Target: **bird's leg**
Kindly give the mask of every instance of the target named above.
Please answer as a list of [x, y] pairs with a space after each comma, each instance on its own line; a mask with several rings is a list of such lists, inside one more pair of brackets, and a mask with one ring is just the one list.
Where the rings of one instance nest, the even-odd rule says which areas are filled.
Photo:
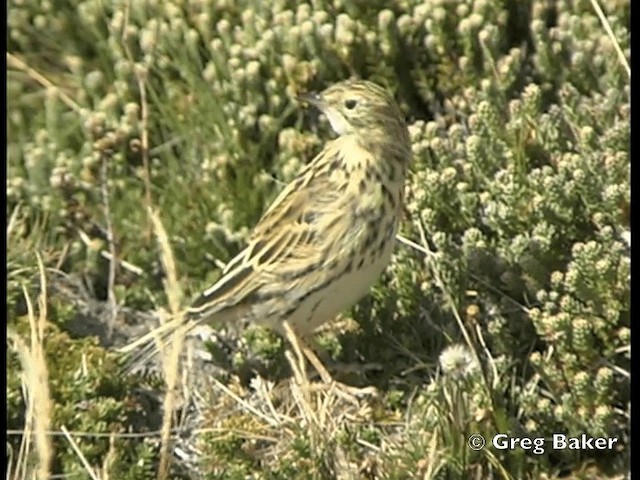
[[[321, 362], [323, 365], [330, 364], [331, 372], [349, 375], [356, 374], [361, 376], [365, 373], [371, 371], [382, 371], [383, 369], [382, 365], [378, 363], [368, 363], [364, 364], [359, 362], [349, 363], [345, 363], [333, 361], [333, 360], [326, 350], [318, 344], [314, 337], [306, 337], [304, 340], [310, 351], [317, 355], [317, 361]], [[318, 367], [310, 358], [309, 360], [317, 371]], [[318, 371], [321, 376], [322, 378], [322, 373]]]
[[316, 354], [296, 332], [292, 328], [286, 320], [284, 323], [284, 330], [287, 338], [292, 345], [298, 359], [299, 365], [302, 366], [302, 372], [304, 375], [304, 360], [302, 356], [306, 357], [318, 373], [325, 384], [329, 386], [334, 386], [346, 394], [351, 400], [355, 400], [354, 397], [360, 397], [364, 395], [377, 396], [377, 391], [374, 387], [356, 388], [334, 380], [333, 378]]

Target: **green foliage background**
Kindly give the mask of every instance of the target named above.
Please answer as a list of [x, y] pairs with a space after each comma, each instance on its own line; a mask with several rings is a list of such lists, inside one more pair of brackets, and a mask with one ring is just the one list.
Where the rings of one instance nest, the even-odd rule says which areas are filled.
[[[320, 340], [342, 361], [362, 359], [384, 365], [384, 370], [366, 378], [383, 392], [377, 413], [364, 422], [340, 425], [335, 436], [310, 447], [302, 425], [281, 442], [284, 457], [247, 453], [245, 438], [202, 440], [206, 478], [262, 478], [257, 472], [272, 471], [266, 478], [337, 478], [336, 445], [344, 448], [362, 478], [540, 478], [540, 474], [593, 478], [625, 472], [628, 458], [630, 322], [629, 143], [629, 75], [593, 5], [599, 4], [625, 56], [629, 57], [630, 3], [618, 0], [384, 1], [115, 1], [11, 0], [8, 5], [7, 215], [14, 217], [8, 244], [8, 325], [27, 335], [22, 285], [37, 294], [36, 248], [48, 266], [84, 279], [92, 301], [107, 302], [109, 263], [97, 252], [110, 249], [106, 231], [112, 230], [118, 257], [142, 269], [142, 275], [118, 269], [113, 290], [117, 302], [140, 311], [164, 305], [163, 274], [146, 207], [156, 206], [170, 236], [185, 290], [195, 294], [220, 274], [216, 261], [228, 261], [240, 248], [264, 208], [331, 135], [326, 124], [301, 109], [294, 96], [357, 75], [392, 89], [407, 114], [414, 150], [403, 235], [431, 251], [427, 254], [401, 244], [383, 281], [351, 313], [361, 327], [348, 333], [325, 333]], [[52, 425], [97, 432], [125, 431], [141, 412], [130, 397], [136, 380], [118, 378], [110, 354], [88, 339], [71, 340], [64, 328], [76, 309], [52, 294], [47, 341], [54, 406]], [[615, 451], [547, 451], [542, 456], [499, 450], [470, 451], [465, 438], [474, 433], [538, 437], [558, 432], [620, 438]], [[152, 478], [156, 451], [148, 442], [122, 440], [110, 478]], [[469, 334], [467, 345], [479, 353], [483, 368], [457, 378], [436, 365], [446, 346], [464, 341], [463, 330]], [[24, 398], [20, 393], [19, 362], [9, 354], [9, 428], [24, 428]], [[56, 441], [55, 472], [69, 474], [83, 470], [68, 445]], [[89, 462], [101, 465], [108, 448], [107, 440], [82, 440]], [[374, 468], [361, 442], [362, 437], [379, 448]], [[91, 364], [91, 376], [74, 375], [82, 358]], [[83, 400], [93, 406], [87, 410], [74, 408]]]

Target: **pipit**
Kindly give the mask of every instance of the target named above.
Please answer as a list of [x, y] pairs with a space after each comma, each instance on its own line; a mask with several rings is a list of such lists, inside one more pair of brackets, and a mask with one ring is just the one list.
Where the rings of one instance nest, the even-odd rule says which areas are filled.
[[356, 303], [376, 281], [390, 261], [402, 207], [404, 183], [411, 154], [409, 134], [402, 113], [391, 95], [383, 88], [368, 81], [343, 81], [321, 92], [301, 95], [299, 99], [316, 107], [327, 117], [338, 137], [326, 143], [323, 149], [277, 197], [258, 222], [246, 248], [227, 265], [221, 278], [194, 301], [181, 319], [170, 321], [149, 334], [146, 345], [135, 353], [136, 358], [147, 358], [157, 347], [156, 341], [166, 341], [178, 327], [188, 329], [202, 322], [232, 322], [240, 319], [270, 328], [302, 346], [302, 350], [326, 383], [332, 378], [312, 351], [299, 338], [307, 337], [320, 325]]

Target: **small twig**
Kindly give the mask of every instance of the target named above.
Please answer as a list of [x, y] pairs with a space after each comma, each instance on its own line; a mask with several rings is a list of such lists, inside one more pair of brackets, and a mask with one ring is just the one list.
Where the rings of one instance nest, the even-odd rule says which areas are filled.
[[[458, 311], [454, 297], [446, 286], [436, 265], [432, 263], [432, 270], [436, 283], [445, 296], [450, 310], [454, 317], [462, 335], [477, 364], [482, 365], [477, 349]], [[399, 241], [423, 253], [433, 259], [436, 255], [428, 248], [428, 244], [423, 226], [419, 221], [414, 223], [419, 232], [423, 245], [420, 245], [399, 235], [395, 236]], [[489, 383], [484, 373], [484, 369], [480, 369], [483, 373], [483, 381], [482, 383], [488, 397], [492, 399], [491, 391], [489, 387]]]
[[[140, 276], [144, 275], [144, 270], [140, 267], [129, 262], [115, 257], [109, 252], [105, 250], [100, 250], [100, 255], [107, 260], [116, 262], [120, 267], [133, 273]], [[79, 229], [76, 229], [79, 235], [82, 242], [89, 248], [93, 248], [92, 245], [91, 239], [87, 233]], [[69, 248], [66, 244], [65, 247], [67, 249]]]
[[164, 285], [171, 313], [174, 318], [180, 314], [180, 307], [183, 296], [178, 279], [177, 268], [174, 257], [172, 253], [169, 237], [157, 211], [149, 206], [148, 213], [161, 250], [160, 255], [166, 277]]
[[591, 0], [591, 3], [600, 21], [612, 43], [620, 61], [620, 62], [625, 69], [629, 78], [631, 77], [631, 73], [629, 64], [623, 52], [617, 39], [614, 34], [608, 21], [597, 0]]
[[115, 433], [112, 433], [109, 439], [109, 449], [106, 454], [103, 460], [102, 465], [102, 472], [104, 479], [102, 480], [109, 480], [109, 472], [111, 468], [116, 461], [117, 460], [116, 441]]
[[145, 75], [140, 68], [133, 67], [136, 78], [140, 95], [141, 114], [140, 125], [141, 133], [140, 131], [141, 151], [143, 163], [145, 194], [145, 202], [149, 208], [152, 204], [150, 170], [149, 151], [148, 128], [148, 108], [146, 94], [146, 86]]
[[184, 342], [185, 330], [184, 326], [175, 330], [171, 339], [171, 343], [168, 354], [162, 358], [163, 362], [163, 367], [167, 389], [163, 399], [163, 407], [164, 413], [162, 421], [161, 434], [161, 440], [160, 463], [158, 470], [158, 478], [163, 479], [168, 478], [170, 457], [169, 452], [171, 440], [172, 413], [175, 405], [177, 396], [176, 392], [176, 388], [179, 378], [179, 367], [180, 353]]
[[[290, 355], [285, 355], [289, 362], [297, 382], [299, 384], [303, 387], [307, 393], [309, 390], [309, 381], [306, 375], [306, 367], [303, 353], [297, 336], [290, 325], [288, 321], [284, 321], [283, 326], [286, 338], [292, 346], [295, 354], [295, 359]], [[328, 378], [327, 381], [331, 382]]]
[[[451, 310], [468, 347], [474, 353], [475, 359], [478, 363], [478, 365], [481, 365], [478, 355], [474, 347], [474, 345], [461, 317], [458, 312], [454, 298], [450, 293], [441, 277], [438, 268], [432, 268], [437, 284], [445, 295], [449, 304]], [[422, 247], [421, 251], [428, 252], [428, 255], [433, 258], [433, 253], [429, 250], [425, 232], [421, 223], [418, 220], [415, 225], [419, 232], [422, 243]]]
[[115, 263], [124, 269], [130, 272], [140, 276], [144, 275], [144, 271], [142, 268], [135, 265], [127, 261], [120, 259], [116, 258], [109, 252], [102, 250], [99, 254], [104, 258], [110, 261]]
[[378, 453], [382, 451], [381, 447], [375, 445], [359, 437], [355, 439], [357, 443], [370, 449]]
[[117, 262], [116, 259], [116, 249], [111, 219], [108, 184], [108, 173], [109, 159], [107, 155], [102, 155], [101, 182], [101, 191], [107, 238], [110, 256], [107, 288], [108, 302], [111, 313], [108, 323], [108, 336], [110, 337], [113, 331], [118, 312], [118, 307], [115, 292], [115, 283]]
[[[121, 433], [109, 432], [66, 431], [66, 433], [56, 430], [48, 430], [42, 433], [52, 437], [69, 436], [84, 438], [111, 438], [112, 436], [118, 439], [134, 439], [153, 438], [160, 437], [162, 433], [160, 430], [145, 432], [119, 432]], [[179, 429], [175, 428], [171, 430], [172, 435], [179, 436], [187, 432], [195, 436], [214, 433], [230, 433], [250, 439], [271, 442], [277, 442], [277, 438], [256, 434], [238, 429], [226, 428]], [[22, 436], [30, 434], [27, 430], [17, 430], [11, 429], [4, 433], [9, 436]]]
[[75, 441], [69, 434], [65, 426], [61, 426], [61, 429], [65, 436], [65, 437], [69, 442], [72, 448], [76, 454], [79, 458], [82, 464], [91, 478], [94, 480], [101, 480], [98, 476], [93, 470], [91, 466], [85, 457]]
[[[183, 296], [178, 279], [177, 269], [168, 236], [159, 215], [150, 205], [148, 211], [160, 250], [160, 255], [166, 276], [164, 286], [172, 316], [172, 320], [164, 325], [165, 327], [173, 323], [179, 326], [174, 329], [171, 339], [171, 347], [167, 355], [162, 358], [167, 389], [163, 403], [164, 413], [162, 423], [160, 462], [158, 470], [158, 479], [163, 480], [168, 478], [170, 457], [169, 450], [171, 436], [172, 414], [176, 400], [176, 387], [180, 378], [179, 373], [180, 355], [186, 334], [192, 327], [192, 323], [186, 322], [180, 308]], [[185, 401], [190, 393], [185, 390]]]
[[492, 373], [492, 379], [495, 387], [498, 385], [499, 379], [498, 369], [494, 359], [487, 345], [483, 335], [482, 330], [477, 322], [474, 322], [476, 337], [479, 343], [483, 349], [486, 357], [491, 367]]
[[66, 241], [62, 248], [61, 252], [56, 256], [58, 256], [58, 260], [56, 262], [54, 269], [59, 271], [62, 267], [64, 263], [71, 248], [71, 243], [70, 241]]
[[22, 286], [23, 293], [27, 308], [27, 313], [29, 325], [29, 343], [10, 327], [7, 331], [7, 338], [12, 349], [16, 351], [19, 357], [22, 368], [21, 377], [26, 406], [25, 410], [25, 429], [18, 454], [15, 478], [25, 478], [30, 477], [28, 470], [32, 465], [28, 459], [31, 451], [31, 445], [34, 443], [38, 461], [33, 472], [35, 478], [49, 478], [53, 452], [50, 438], [46, 434], [51, 424], [51, 401], [48, 381], [49, 377], [43, 343], [45, 336], [45, 328], [47, 320], [47, 289], [45, 269], [41, 256], [36, 252], [40, 277], [40, 293], [37, 300], [38, 306], [37, 316], [26, 286]]
[[127, 27], [129, 22], [130, 2], [126, 2], [125, 6], [123, 27], [122, 32], [122, 46], [125, 54], [132, 67], [136, 80], [140, 97], [140, 145], [143, 164], [143, 180], [145, 188], [145, 205], [148, 209], [153, 205], [152, 201], [149, 153], [148, 122], [148, 107], [146, 91], [146, 71], [144, 67], [138, 65], [135, 61], [132, 53], [128, 45], [127, 32]]
[[213, 380], [217, 387], [221, 389], [225, 393], [244, 408], [255, 415], [263, 420], [273, 427], [278, 428], [281, 424], [277, 419], [271, 418], [266, 415], [258, 410], [238, 396], [232, 391], [218, 380], [213, 377]]
[[266, 405], [273, 418], [278, 418], [278, 414], [271, 398], [270, 393], [273, 385], [269, 382], [264, 380], [261, 376], [257, 376], [252, 381], [252, 385], [260, 396]]
[[407, 238], [399, 234], [396, 235], [396, 240], [414, 249], [419, 251], [424, 254], [428, 256], [433, 256], [433, 252], [429, 250]]
[[9, 241], [9, 240], [17, 223], [18, 216], [21, 205], [19, 202], [14, 208], [9, 219], [9, 221], [6, 228], [6, 241], [8, 245]]
[[22, 71], [42, 86], [45, 87], [55, 93], [58, 98], [68, 107], [75, 112], [81, 117], [84, 117], [85, 111], [70, 97], [63, 92], [54, 84], [44, 76], [29, 66], [23, 61], [7, 51], [6, 56], [7, 64], [11, 67]]
[[[529, 309], [525, 306], [503, 292], [499, 289], [485, 281], [481, 277], [469, 272], [469, 276], [475, 281], [481, 284], [489, 290], [501, 296], [508, 301], [514, 304], [520, 310], [526, 313], [529, 313]], [[423, 246], [414, 242], [399, 234], [396, 235], [396, 240], [403, 244], [412, 248], [434, 259], [434, 252]]]

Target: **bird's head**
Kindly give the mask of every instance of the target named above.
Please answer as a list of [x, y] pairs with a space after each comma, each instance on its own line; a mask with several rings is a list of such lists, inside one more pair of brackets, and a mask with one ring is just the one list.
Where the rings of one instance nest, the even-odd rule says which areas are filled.
[[395, 135], [399, 130], [406, 131], [406, 125], [402, 114], [394, 99], [387, 90], [370, 81], [356, 80], [350, 80], [337, 83], [318, 93], [309, 93], [300, 95], [299, 99], [317, 107], [328, 119], [334, 131], [339, 135], [348, 135], [353, 134], [365, 137], [373, 135]]

